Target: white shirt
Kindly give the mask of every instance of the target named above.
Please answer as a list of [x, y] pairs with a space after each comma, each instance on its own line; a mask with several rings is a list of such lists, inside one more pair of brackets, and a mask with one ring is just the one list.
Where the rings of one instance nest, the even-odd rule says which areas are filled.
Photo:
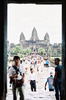
[[31, 68], [33, 69], [34, 68], [34, 64], [31, 64]]
[[[25, 72], [24, 68], [20, 65], [18, 68], [19, 68], [18, 78], [15, 78], [19, 80], [23, 78], [22, 77]], [[16, 75], [16, 71], [12, 66], [9, 70], [9, 77], [13, 75]], [[21, 72], [22, 75], [20, 75]]]
[[41, 64], [37, 64], [38, 68], [41, 68]]
[[21, 65], [24, 69], [25, 71], [25, 63], [24, 61]]
[[33, 72], [34, 73], [30, 73], [30, 80], [36, 80], [36, 74]]

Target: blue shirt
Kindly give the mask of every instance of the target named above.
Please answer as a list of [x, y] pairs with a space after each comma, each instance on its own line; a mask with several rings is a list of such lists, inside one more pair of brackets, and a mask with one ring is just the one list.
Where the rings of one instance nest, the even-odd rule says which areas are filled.
[[46, 64], [49, 64], [49, 60], [48, 61], [47, 59]]
[[53, 82], [54, 78], [51, 76], [47, 78], [48, 86], [49, 84], [49, 89], [53, 89], [54, 90]]

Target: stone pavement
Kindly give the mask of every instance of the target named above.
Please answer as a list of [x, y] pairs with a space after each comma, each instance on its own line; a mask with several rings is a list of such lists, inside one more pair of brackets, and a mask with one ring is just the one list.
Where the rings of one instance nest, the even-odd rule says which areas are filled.
[[26, 91], [25, 94], [25, 100], [49, 100], [47, 99], [51, 100], [55, 100], [54, 93], [55, 92], [51, 92], [42, 90], [38, 89], [40, 90], [37, 90], [37, 92]]
[[[51, 71], [52, 71], [54, 76], [54, 70], [56, 70], [52, 67], [45, 68], [47, 67], [43, 68], [43, 71], [41, 73], [37, 73], [37, 82], [38, 80], [37, 87], [37, 92], [31, 92], [30, 87], [30, 85], [28, 79], [28, 74], [24, 77], [26, 77], [25, 87], [24, 88], [24, 92], [25, 100], [56, 100], [55, 97], [55, 92], [49, 92], [48, 90], [48, 86], [47, 84], [47, 88], [46, 92], [44, 89], [44, 85], [46, 81], [47, 77], [49, 77]], [[8, 81], [8, 86], [7, 84], [8, 88], [8, 91], [6, 100], [13, 100], [12, 93], [12, 91], [10, 87], [9, 86], [9, 77], [7, 83]], [[19, 94], [18, 96], [18, 100], [19, 100]], [[7, 76], [8, 78], [8, 75]]]
[[[40, 90], [37, 90], [37, 92], [32, 92], [28, 89], [29, 90], [24, 91], [25, 100], [55, 100], [54, 92], [51, 92], [42, 90], [38, 89]], [[7, 98], [5, 99], [8, 100], [13, 100], [12, 94], [11, 90], [8, 94]], [[19, 94], [18, 96], [18, 100], [19, 100]]]

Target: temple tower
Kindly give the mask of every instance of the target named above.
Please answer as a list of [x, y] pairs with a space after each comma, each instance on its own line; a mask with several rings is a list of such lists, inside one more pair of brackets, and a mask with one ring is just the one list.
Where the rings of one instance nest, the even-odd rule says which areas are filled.
[[20, 36], [20, 42], [21, 42], [25, 41], [25, 37], [23, 33], [23, 31]]
[[48, 44], [50, 43], [50, 41], [49, 34], [47, 32], [44, 37], [44, 42]]
[[23, 31], [20, 36], [20, 40], [19, 40], [21, 48], [23, 49], [23, 45], [25, 41], [25, 37], [23, 33]]
[[35, 27], [34, 27], [32, 31], [31, 39], [29, 40], [35, 41], [39, 40], [37, 33], [37, 31]]

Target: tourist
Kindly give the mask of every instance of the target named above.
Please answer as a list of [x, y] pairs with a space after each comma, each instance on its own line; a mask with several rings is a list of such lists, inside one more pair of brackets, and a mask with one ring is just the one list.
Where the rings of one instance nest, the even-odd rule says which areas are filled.
[[49, 91], [54, 91], [53, 80], [54, 80], [52, 71], [50, 74], [50, 77], [48, 77], [46, 82], [45, 85], [45, 89], [46, 91], [47, 82], [49, 86]]
[[33, 60], [34, 66], [35, 68], [36, 63], [36, 59], [35, 58]]
[[49, 60], [47, 58], [46, 63], [46, 67], [49, 67]]
[[44, 67], [44, 61], [45, 60], [41, 59], [41, 71], [43, 71]]
[[25, 73], [28, 74], [29, 64], [28, 66], [28, 61], [26, 59], [25, 64]]
[[37, 66], [37, 70], [40, 74], [41, 70], [41, 62], [42, 61], [38, 60]]
[[[24, 82], [25, 76], [25, 72], [22, 68], [22, 66], [20, 66], [19, 61], [20, 63], [20, 58], [18, 56], [14, 56], [14, 62], [15, 62], [14, 66], [11, 67], [9, 71], [9, 76], [12, 83], [12, 87], [13, 95], [13, 100], [17, 100], [17, 94], [19, 91], [20, 96], [20, 100], [24, 100], [24, 96], [22, 88], [22, 86]], [[18, 92], [16, 92], [17, 90]]]
[[23, 67], [25, 71], [25, 59], [23, 59], [22, 62], [22, 69]]
[[[62, 70], [62, 66], [59, 64], [60, 60], [59, 58], [55, 58], [55, 65], [57, 65], [57, 67], [55, 69], [55, 73], [53, 85], [55, 86], [55, 90], [56, 94], [55, 93], [56, 99], [57, 100], [62, 100], [61, 85], [61, 80]], [[60, 91], [60, 96], [59, 94]]]
[[36, 93], [36, 75], [33, 70], [33, 68], [31, 68], [30, 71], [31, 71], [30, 75], [30, 79], [31, 91], [33, 91], [33, 89]]
[[32, 60], [30, 67], [31, 68], [35, 69], [34, 68], [34, 62]]

